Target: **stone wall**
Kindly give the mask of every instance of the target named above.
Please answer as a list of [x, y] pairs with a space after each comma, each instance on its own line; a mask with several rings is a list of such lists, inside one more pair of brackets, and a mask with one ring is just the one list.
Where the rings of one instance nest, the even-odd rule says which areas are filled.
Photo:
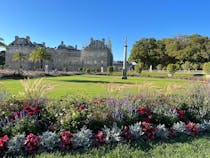
[[[44, 61], [44, 64], [47, 65], [49, 70], [72, 71], [77, 71], [81, 68], [85, 67], [86, 68], [96, 68], [100, 69], [102, 65], [105, 68], [112, 65], [113, 57], [111, 52], [111, 48], [110, 50], [105, 43], [104, 39], [100, 40], [94, 40], [91, 38], [90, 44], [82, 50], [78, 50], [77, 48], [70, 46], [66, 46], [62, 40], [61, 44], [56, 48], [47, 48], [47, 52], [51, 55], [51, 60], [47, 61]], [[41, 46], [45, 46], [45, 42], [44, 44], [32, 43], [29, 36], [25, 38], [20, 38], [16, 36], [14, 41], [6, 48], [6, 57], [5, 62], [6, 66], [10, 69], [18, 69], [19, 67], [19, 62], [12, 59], [13, 54], [17, 52], [21, 52], [27, 55], [27, 59], [28, 59], [31, 52], [35, 49]], [[23, 69], [28, 70], [35, 70], [39, 67], [39, 63], [32, 62], [28, 60], [26, 60], [22, 62]]]

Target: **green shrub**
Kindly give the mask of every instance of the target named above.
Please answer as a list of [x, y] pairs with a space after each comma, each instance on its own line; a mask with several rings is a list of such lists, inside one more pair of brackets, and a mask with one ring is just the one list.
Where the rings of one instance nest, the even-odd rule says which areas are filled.
[[143, 65], [140, 61], [135, 67], [135, 71], [140, 74], [142, 72], [143, 68]]
[[113, 66], [109, 66], [108, 68], [107, 66], [107, 72], [111, 74], [114, 70]]
[[188, 70], [189, 72], [192, 68], [192, 63], [191, 63], [188, 61], [185, 62], [185, 63], [181, 65], [181, 66], [183, 70]]
[[206, 62], [208, 63], [204, 63], [203, 66], [203, 72], [207, 74], [210, 74], [210, 62]]
[[198, 70], [199, 69], [199, 65], [195, 63], [195, 64], [192, 65], [192, 67], [194, 70]]
[[170, 72], [168, 73], [172, 75], [176, 72], [176, 68], [177, 68], [175, 64], [168, 64], [167, 67], [167, 71]]
[[163, 65], [161, 64], [159, 64], [156, 66], [157, 70], [162, 70], [163, 69]]
[[85, 71], [86, 73], [90, 73], [91, 71], [91, 69], [90, 68], [86, 68]]

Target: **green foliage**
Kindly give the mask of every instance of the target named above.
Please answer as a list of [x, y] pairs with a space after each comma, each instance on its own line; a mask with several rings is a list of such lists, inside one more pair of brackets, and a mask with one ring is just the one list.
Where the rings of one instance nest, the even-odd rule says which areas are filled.
[[203, 66], [203, 72], [207, 74], [210, 74], [210, 62], [206, 62], [208, 63], [204, 63]]
[[90, 73], [91, 71], [91, 69], [90, 68], [86, 68], [85, 71], [86, 73]]
[[163, 125], [159, 124], [157, 127], [157, 131], [156, 134], [157, 138], [164, 139], [168, 139], [170, 134], [169, 133], [169, 132], [165, 126], [163, 123]]
[[51, 58], [50, 54], [48, 53], [45, 47], [40, 47], [32, 51], [32, 53], [30, 55], [29, 60], [31, 61], [35, 61], [36, 63], [36, 61], [40, 63], [40, 68], [42, 71], [44, 67], [43, 63], [44, 65], [44, 60], [50, 60]]
[[143, 68], [143, 64], [140, 62], [136, 65], [135, 66], [135, 71], [140, 74], [142, 72]]
[[73, 143], [73, 147], [78, 148], [85, 148], [85, 149], [89, 148], [92, 144], [92, 139], [91, 141], [92, 135], [92, 131], [83, 127], [83, 128], [74, 135], [72, 145]]
[[191, 63], [188, 61], [185, 62], [185, 63], [181, 65], [181, 66], [183, 70], [188, 70], [189, 72], [192, 68], [192, 63]]
[[163, 65], [161, 64], [159, 64], [156, 66], [157, 70], [162, 70], [163, 69]]
[[114, 123], [112, 128], [111, 129], [105, 126], [103, 130], [105, 134], [106, 139], [108, 143], [115, 143], [120, 141], [121, 139], [121, 130], [119, 127], [118, 128], [116, 123]]
[[133, 135], [134, 139], [137, 139], [141, 137], [144, 133], [142, 130], [141, 126], [141, 122], [138, 122], [133, 125], [130, 125], [129, 128], [130, 133]]
[[169, 74], [173, 75], [176, 71], [177, 66], [174, 64], [168, 64], [167, 66], [167, 70]]
[[6, 46], [3, 42], [3, 40], [0, 36], [0, 47], [5, 47]]
[[22, 67], [22, 62], [27, 59], [27, 58], [26, 54], [25, 54], [21, 52], [17, 52], [13, 54], [12, 58], [14, 61], [18, 61], [19, 63], [19, 69], [23, 68]]
[[[133, 45], [129, 59], [129, 61], [139, 61], [143, 62], [144, 65], [147, 69], [151, 64], [154, 68], [155, 67], [160, 63], [165, 67], [166, 66], [170, 63], [184, 63], [186, 62], [195, 63], [199, 65], [206, 62], [210, 60], [210, 54], [208, 53], [210, 50], [210, 38], [196, 34], [192, 34], [194, 35], [180, 35], [173, 38], [166, 38], [159, 40], [157, 40], [153, 38], [143, 38], [139, 40]], [[188, 67], [187, 65], [187, 69], [188, 71]], [[185, 68], [183, 69], [186, 69], [186, 65]]]
[[54, 132], [47, 131], [43, 133], [40, 138], [41, 140], [40, 144], [43, 148], [43, 150], [46, 149], [48, 151], [52, 151], [56, 148], [59, 147], [60, 139], [58, 135]]
[[23, 151], [23, 149], [25, 141], [25, 134], [19, 134], [15, 136], [10, 139], [9, 140], [8, 145], [9, 147], [7, 153], [13, 155], [13, 156], [16, 155], [21, 154]]
[[113, 66], [109, 66], [108, 68], [107, 66], [107, 72], [111, 74], [114, 70]]

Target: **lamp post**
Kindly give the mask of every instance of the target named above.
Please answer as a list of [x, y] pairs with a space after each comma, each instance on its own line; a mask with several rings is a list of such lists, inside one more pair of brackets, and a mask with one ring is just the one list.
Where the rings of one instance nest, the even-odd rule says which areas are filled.
[[124, 54], [123, 67], [123, 74], [122, 79], [127, 79], [127, 46], [128, 48], [127, 43], [127, 37], [125, 38], [124, 49]]

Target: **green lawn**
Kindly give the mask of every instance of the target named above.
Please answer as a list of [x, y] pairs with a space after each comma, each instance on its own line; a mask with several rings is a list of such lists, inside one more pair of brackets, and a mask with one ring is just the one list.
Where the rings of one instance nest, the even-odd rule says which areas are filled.
[[45, 153], [39, 154], [34, 157], [39, 158], [43, 158], [41, 157], [50, 158], [55, 158], [59, 157], [70, 158], [121, 158], [209, 158], [210, 156], [210, 135], [205, 135], [207, 136], [201, 136], [198, 138], [187, 138], [176, 140], [170, 140], [167, 142], [159, 142], [157, 143], [153, 142], [137, 143], [132, 145], [128, 143], [123, 144], [115, 145], [111, 147], [103, 147], [90, 149], [86, 151], [85, 150], [75, 151], [67, 153], [56, 152], [52, 153]]
[[[127, 80], [122, 80], [120, 76], [109, 76], [89, 75], [80, 75], [76, 76], [72, 76], [52, 77], [46, 77], [45, 80], [48, 84], [53, 85], [54, 88], [48, 93], [48, 97], [53, 98], [59, 98], [68, 94], [73, 95], [91, 96], [95, 97], [113, 94], [116, 95], [118, 94], [123, 95], [121, 94], [135, 93], [139, 92], [143, 88], [149, 88], [151, 87], [162, 88], [168, 85], [169, 84], [174, 84], [184, 86], [188, 85], [192, 83], [192, 81], [173, 79], [163, 78], [165, 79], [157, 78], [135, 77], [130, 77], [129, 76]], [[20, 80], [2, 80], [1, 79], [0, 84], [7, 88], [8, 91], [13, 94], [18, 96], [19, 92], [23, 90], [23, 88], [20, 82]]]

